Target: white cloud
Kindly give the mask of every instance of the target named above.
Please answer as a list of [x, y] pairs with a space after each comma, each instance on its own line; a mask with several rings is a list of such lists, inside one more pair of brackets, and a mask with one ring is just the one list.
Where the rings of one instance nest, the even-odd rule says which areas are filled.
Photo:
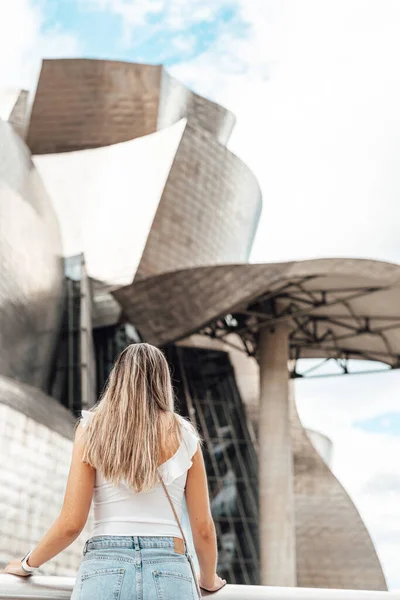
[[[182, 45], [182, 33], [186, 33], [190, 36], [191, 28], [199, 24], [209, 24], [217, 21], [223, 29], [223, 22], [218, 20], [218, 16], [221, 10], [226, 7], [235, 9], [238, 0], [192, 0], [188, 2], [184, 0], [79, 0], [82, 8], [94, 11], [106, 11], [121, 18], [124, 46], [140, 49], [141, 45], [151, 39], [156, 45], [158, 42], [157, 35], [168, 33], [173, 37], [175, 34]], [[167, 48], [163, 47], [161, 59], [168, 54]], [[183, 57], [187, 51], [187, 46], [185, 46]]]
[[58, 57], [73, 56], [79, 54], [79, 45], [76, 38], [70, 33], [63, 31], [59, 26], [44, 30], [45, 21], [44, 8], [32, 0], [13, 0], [2, 10], [0, 22], [0, 87], [23, 87], [31, 89], [34, 87], [40, 66], [41, 59], [45, 57]]

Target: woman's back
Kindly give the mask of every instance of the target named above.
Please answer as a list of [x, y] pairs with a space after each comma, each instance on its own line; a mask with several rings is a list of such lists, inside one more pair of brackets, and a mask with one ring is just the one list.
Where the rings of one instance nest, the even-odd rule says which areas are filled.
[[[151, 536], [166, 536], [181, 537], [179, 529], [167, 498], [160, 482], [155, 485], [150, 491], [136, 492], [122, 480], [119, 484], [114, 484], [107, 480], [100, 470], [96, 470], [95, 483], [93, 498], [94, 520], [93, 536], [110, 535]], [[192, 459], [198, 447], [198, 438], [191, 426], [184, 418], [178, 417], [182, 434], [179, 445], [175, 453], [167, 460], [160, 465], [158, 470], [167, 488], [179, 518], [181, 518], [183, 501], [188, 471], [192, 465]], [[92, 421], [93, 412], [82, 410], [82, 426], [85, 427]]]
[[83, 411], [80, 429], [82, 433], [82, 462], [86, 462], [92, 473], [92, 497], [94, 512], [94, 526], [92, 537], [85, 543], [84, 554], [71, 600], [81, 600], [135, 600], [172, 600], [197, 598], [196, 586], [179, 523], [184, 495], [186, 499], [194, 543], [200, 566], [200, 581], [211, 590], [223, 583], [215, 574], [217, 551], [215, 530], [210, 511], [206, 474], [198, 436], [191, 424], [174, 413], [174, 396], [168, 364], [162, 352], [149, 344], [141, 343], [129, 346], [119, 355], [110, 374], [105, 391], [99, 403], [89, 411]]

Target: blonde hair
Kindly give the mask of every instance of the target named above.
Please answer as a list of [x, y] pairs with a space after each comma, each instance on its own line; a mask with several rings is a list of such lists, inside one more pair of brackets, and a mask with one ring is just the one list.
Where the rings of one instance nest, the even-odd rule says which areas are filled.
[[131, 344], [120, 353], [109, 376], [106, 388], [99, 403], [90, 411], [94, 414], [85, 429], [85, 446], [83, 460], [102, 472], [105, 478], [116, 485], [122, 480], [137, 492], [150, 491], [158, 481], [157, 470], [162, 458], [162, 450], [168, 440], [182, 441], [182, 434], [178, 417], [174, 411], [174, 398], [171, 378], [167, 361], [164, 355], [158, 348], [146, 343]]

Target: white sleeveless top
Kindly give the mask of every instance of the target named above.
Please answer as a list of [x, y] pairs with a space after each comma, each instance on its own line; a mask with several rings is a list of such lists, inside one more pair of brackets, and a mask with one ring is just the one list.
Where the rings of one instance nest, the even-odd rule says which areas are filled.
[[[96, 470], [93, 500], [94, 524], [92, 535], [161, 536], [182, 537], [169, 503], [161, 484], [157, 484], [151, 491], [136, 493], [122, 482], [117, 486], [110, 483]], [[174, 455], [159, 467], [162, 476], [180, 519], [182, 514], [182, 505], [188, 470], [192, 464], [192, 458], [198, 448], [198, 438], [184, 419], [180, 417], [182, 429], [182, 440], [178, 449]], [[81, 426], [85, 427], [94, 414], [89, 411], [82, 410]]]

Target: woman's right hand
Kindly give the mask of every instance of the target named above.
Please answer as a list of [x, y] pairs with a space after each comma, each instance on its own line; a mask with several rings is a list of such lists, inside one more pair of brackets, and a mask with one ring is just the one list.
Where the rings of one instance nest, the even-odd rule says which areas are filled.
[[199, 586], [206, 591], [212, 592], [216, 592], [217, 591], [226, 585], [227, 582], [216, 574], [214, 576], [214, 581], [204, 581], [200, 574], [199, 581]]

